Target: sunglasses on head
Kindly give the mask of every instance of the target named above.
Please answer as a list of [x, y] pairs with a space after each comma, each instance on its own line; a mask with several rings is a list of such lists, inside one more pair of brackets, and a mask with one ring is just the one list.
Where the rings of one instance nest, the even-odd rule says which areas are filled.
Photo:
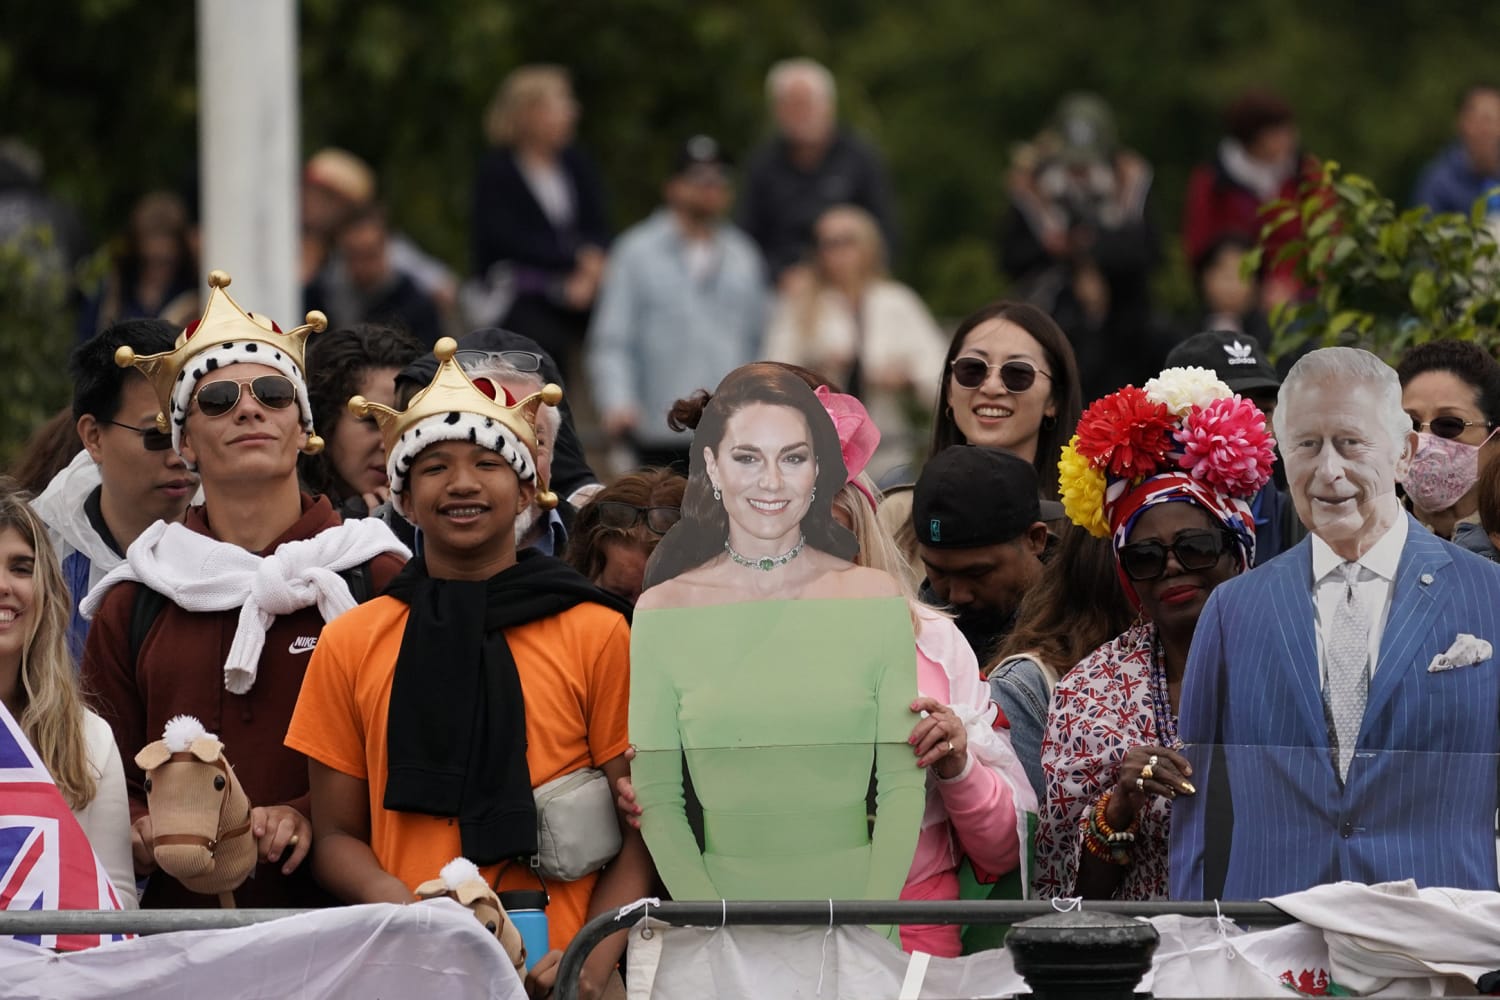
[[1158, 579], [1165, 573], [1168, 553], [1174, 555], [1179, 566], [1186, 571], [1200, 571], [1212, 568], [1233, 542], [1232, 536], [1226, 531], [1193, 530], [1181, 532], [1168, 544], [1154, 540], [1128, 544], [1120, 548], [1118, 555], [1120, 565], [1131, 580], [1144, 582]]
[[1435, 436], [1446, 439], [1455, 439], [1459, 437], [1471, 426], [1481, 426], [1488, 429], [1494, 425], [1487, 421], [1468, 421], [1458, 416], [1451, 415], [1437, 416], [1430, 421], [1424, 422], [1413, 418], [1413, 429], [1419, 433], [1427, 429]]
[[170, 435], [161, 431], [154, 426], [142, 428], [109, 419], [105, 423], [135, 432], [141, 436], [143, 447], [149, 451], [163, 451], [172, 448], [172, 440]]
[[650, 532], [662, 536], [681, 519], [681, 508], [674, 506], [661, 506], [643, 507], [620, 501], [600, 501], [595, 503], [601, 525], [611, 529], [628, 530], [643, 521]]
[[506, 365], [520, 372], [539, 372], [541, 368], [541, 356], [533, 352], [514, 350], [492, 352], [479, 350], [460, 350], [454, 353], [454, 358], [459, 367], [467, 373], [489, 369], [498, 363]]
[[976, 389], [983, 385], [992, 370], [998, 369], [1002, 383], [1009, 392], [1018, 393], [1028, 390], [1034, 383], [1038, 374], [1050, 378], [1050, 374], [1040, 370], [1029, 362], [1020, 360], [1012, 360], [999, 364], [992, 364], [979, 357], [966, 356], [955, 359], [950, 366], [955, 381], [964, 388]]
[[271, 409], [282, 409], [292, 405], [296, 399], [296, 391], [293, 382], [285, 376], [277, 374], [266, 374], [248, 380], [238, 381], [225, 379], [207, 383], [198, 388], [194, 396], [199, 408], [206, 416], [215, 417], [226, 414], [233, 410], [240, 400], [242, 387], [248, 387], [252, 396], [262, 405]]

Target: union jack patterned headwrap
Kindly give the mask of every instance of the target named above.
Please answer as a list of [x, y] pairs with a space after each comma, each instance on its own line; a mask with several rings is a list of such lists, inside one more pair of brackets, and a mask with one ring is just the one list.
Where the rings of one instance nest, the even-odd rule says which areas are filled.
[[[1119, 498], [1106, 501], [1114, 551], [1118, 552], [1127, 542], [1136, 522], [1145, 511], [1157, 505], [1173, 502], [1188, 502], [1196, 504], [1232, 533], [1236, 541], [1235, 554], [1241, 570], [1249, 568], [1253, 562], [1255, 542], [1255, 524], [1252, 509], [1245, 500], [1219, 493], [1187, 472], [1171, 471], [1152, 476], [1131, 488], [1123, 480], [1111, 485], [1111, 490], [1123, 490]], [[1116, 567], [1126, 596], [1139, 611], [1140, 605], [1133, 584], [1116, 559]]]

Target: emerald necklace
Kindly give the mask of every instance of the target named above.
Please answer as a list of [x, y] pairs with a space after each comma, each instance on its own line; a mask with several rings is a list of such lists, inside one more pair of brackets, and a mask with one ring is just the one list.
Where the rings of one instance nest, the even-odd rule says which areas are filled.
[[734, 563], [745, 567], [767, 572], [788, 563], [799, 555], [805, 544], [805, 535], [799, 535], [799, 540], [795, 546], [781, 555], [764, 557], [757, 559], [748, 558], [737, 552], [727, 538], [725, 542], [724, 549]]

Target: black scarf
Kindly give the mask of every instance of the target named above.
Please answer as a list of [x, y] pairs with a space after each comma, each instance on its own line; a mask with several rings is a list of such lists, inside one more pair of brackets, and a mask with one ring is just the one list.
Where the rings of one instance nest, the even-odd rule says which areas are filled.
[[536, 852], [536, 813], [526, 755], [525, 705], [519, 674], [503, 630], [553, 616], [589, 600], [629, 615], [629, 605], [602, 591], [562, 561], [528, 550], [520, 553], [517, 564], [482, 582], [430, 578], [423, 557], [413, 558], [384, 591], [411, 607], [395, 668], [388, 718], [388, 775], [383, 804], [389, 810], [458, 817], [463, 855], [480, 866], [511, 858], [528, 858]]

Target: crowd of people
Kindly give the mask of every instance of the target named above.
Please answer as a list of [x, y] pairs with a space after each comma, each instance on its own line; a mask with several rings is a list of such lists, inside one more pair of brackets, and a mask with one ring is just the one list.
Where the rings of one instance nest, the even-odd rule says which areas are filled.
[[[777, 135], [749, 158], [735, 226], [730, 156], [707, 135], [684, 141], [658, 212], [611, 242], [599, 173], [572, 142], [578, 109], [562, 69], [530, 66], [511, 74], [491, 107], [474, 208], [474, 279], [463, 284], [387, 223], [368, 164], [332, 149], [307, 164], [303, 209], [307, 323], [287, 331], [233, 299], [222, 271], [199, 293], [186, 213], [163, 197], [144, 200], [132, 218], [130, 249], [79, 331], [67, 434], [38, 438], [34, 498], [13, 480], [0, 488], [0, 697], [46, 765], [127, 907], [214, 906], [159, 868], [138, 752], [178, 715], [193, 715], [229, 749], [252, 810], [258, 872], [235, 895], [244, 907], [406, 901], [452, 857], [469, 857], [499, 892], [546, 889], [549, 953], [527, 966], [533, 996], [551, 990], [561, 951], [588, 919], [660, 889], [642, 829], [692, 841], [653, 810], [681, 775], [644, 760], [632, 781], [632, 658], [650, 654], [687, 676], [705, 674], [692, 627], [662, 613], [784, 596], [898, 602], [916, 657], [917, 700], [893, 709], [919, 774], [897, 781], [891, 755], [842, 791], [861, 848], [899, 855], [887, 891], [911, 899], [957, 899], [964, 870], [988, 886], [1013, 873], [1034, 898], [1251, 899], [1343, 879], [1495, 890], [1500, 628], [1500, 363], [1474, 343], [1439, 339], [1410, 348], [1395, 368], [1353, 347], [1311, 351], [1281, 374], [1265, 358], [1266, 308], [1303, 292], [1276, 265], [1247, 280], [1237, 261], [1259, 238], [1255, 210], [1311, 173], [1288, 105], [1259, 92], [1235, 103], [1215, 159], [1192, 176], [1183, 235], [1212, 326], [1175, 344], [1153, 338], [1146, 278], [1159, 256], [1146, 159], [1121, 145], [1107, 105], [1079, 95], [1014, 166], [1002, 254], [1024, 297], [980, 306], [945, 335], [912, 290], [889, 277], [895, 213], [878, 154], [837, 122], [833, 78], [818, 64], [792, 59], [768, 76]], [[1479, 86], [1464, 96], [1459, 142], [1423, 179], [1437, 209], [1500, 180], [1500, 92]], [[565, 832], [584, 862], [535, 865], [543, 788], [591, 768], [619, 798], [592, 828]], [[701, 883], [719, 895], [754, 893], [726, 844], [751, 842], [705, 784]], [[633, 472], [596, 475], [566, 399], [582, 378], [605, 433], [632, 448]], [[734, 704], [771, 704], [820, 665], [733, 663]], [[924, 813], [914, 842], [864, 829], [866, 778]], [[588, 997], [618, 991], [619, 936], [592, 952], [581, 980]], [[902, 928], [904, 947], [957, 956], [956, 928]], [[883, 645], [853, 614], [837, 643]], [[765, 835], [792, 844], [801, 816], [787, 813]], [[660, 543], [694, 526], [711, 529], [698, 547]], [[839, 628], [821, 609], [793, 633]], [[850, 720], [809, 718], [833, 734]]]

